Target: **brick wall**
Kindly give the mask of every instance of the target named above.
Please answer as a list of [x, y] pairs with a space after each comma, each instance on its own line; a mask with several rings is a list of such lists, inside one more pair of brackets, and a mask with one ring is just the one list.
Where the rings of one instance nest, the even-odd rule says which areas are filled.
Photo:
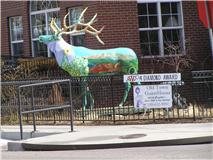
[[[183, 11], [184, 29], [186, 42], [186, 46], [188, 51], [188, 54], [190, 54], [194, 62], [192, 63], [193, 67], [191, 68], [185, 69], [188, 70], [195, 70], [212, 69], [213, 67], [211, 55], [210, 41], [209, 38], [208, 31], [202, 24], [199, 19], [196, 3], [197, 2], [189, 1], [183, 1], [182, 3]], [[140, 71], [143, 73], [160, 72], [175, 72], [174, 67], [169, 66], [167, 65], [163, 65], [161, 62], [161, 58], [160, 61], [153, 61], [153, 59], [142, 59], [140, 67]]]
[[90, 48], [105, 48], [124, 47], [128, 47], [133, 49], [138, 53], [140, 53], [139, 39], [138, 30], [137, 7], [137, 3], [135, 2], [125, 2], [117, 1], [113, 2], [102, 1], [98, 2], [66, 2], [60, 3], [61, 12], [60, 10], [61, 20], [63, 20], [63, 16], [64, 16], [70, 7], [81, 6], [88, 7], [88, 9], [85, 14], [85, 21], [89, 21], [97, 12], [98, 16], [97, 17], [98, 21], [93, 25], [96, 29], [100, 29], [102, 26], [106, 26], [101, 34], [100, 33], [100, 38], [105, 42], [104, 46], [98, 42], [96, 38], [92, 36], [87, 34], [86, 37], [86, 46]]
[[197, 2], [189, 1], [184, 1], [183, 4], [183, 11], [184, 23], [185, 35], [185, 39], [189, 41], [190, 49], [190, 53], [195, 61], [194, 70], [210, 69], [212, 68], [211, 55], [210, 41], [208, 31], [203, 25], [199, 19], [196, 3]]
[[[139, 38], [138, 26], [137, 5], [137, 1], [82, 1], [64, 1], [60, 3], [60, 15], [61, 21], [63, 21], [63, 17], [67, 12], [70, 7], [80, 6], [89, 7], [85, 15], [85, 20], [88, 21], [92, 18], [95, 13], [98, 13], [98, 20], [93, 27], [100, 29], [103, 25], [105, 27], [100, 37], [105, 43], [105, 45], [101, 45], [96, 38], [90, 35], [86, 35], [85, 41], [88, 48], [95, 48], [93, 49], [102, 48], [128, 47], [133, 49], [137, 54], [139, 59], [140, 65], [140, 73], [150, 72], [151, 70], [155, 70], [155, 72], [162, 72], [160, 69], [160, 63], [155, 62], [151, 65], [150, 59], [141, 59], [140, 43]], [[192, 54], [193, 58], [196, 62], [193, 69], [210, 69], [212, 66], [211, 61], [210, 40], [209, 42], [208, 31], [203, 26], [199, 20], [197, 12], [196, 3], [188, 1], [183, 1], [183, 13], [184, 21], [185, 37], [190, 43], [190, 54]], [[1, 26], [1, 37], [2, 41], [1, 43], [2, 49], [1, 51], [2, 55], [10, 55], [10, 45], [9, 34], [8, 17], [13, 16], [23, 16], [24, 38], [24, 56], [31, 56], [31, 40], [30, 36], [29, 15], [29, 2], [19, 1], [1, 1], [2, 7]], [[65, 36], [65, 40], [69, 40], [69, 36]], [[172, 68], [165, 68], [166, 70], [171, 69]]]
[[24, 33], [23, 32], [24, 48], [24, 53], [22, 53], [26, 56], [31, 56], [30, 40], [29, 19], [29, 14], [28, 3], [23, 1], [2, 1], [1, 4], [1, 9], [2, 7], [1, 14], [1, 54], [4, 55], [11, 55], [10, 43], [9, 22], [9, 17], [18, 16], [22, 16]]

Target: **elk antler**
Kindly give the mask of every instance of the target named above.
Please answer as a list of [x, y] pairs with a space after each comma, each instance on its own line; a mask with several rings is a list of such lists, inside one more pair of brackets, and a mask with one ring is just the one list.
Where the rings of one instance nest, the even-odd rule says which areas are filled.
[[51, 23], [50, 21], [50, 25], [51, 29], [56, 33], [54, 34], [58, 34], [63, 31], [59, 28], [55, 22], [56, 18], [52, 18]]
[[[63, 34], [71, 34], [83, 32], [88, 33], [96, 37], [98, 41], [102, 44], [104, 44], [104, 42], [100, 39], [99, 35], [102, 31], [104, 29], [104, 25], [100, 30], [97, 30], [93, 27], [92, 26], [93, 23], [97, 21], [96, 20], [97, 14], [95, 14], [93, 18], [88, 22], [86, 23], [82, 23], [82, 18], [84, 14], [88, 8], [89, 7], [85, 8], [79, 17], [78, 22], [72, 25], [68, 26], [66, 24], [66, 19], [69, 14], [69, 13], [64, 16], [63, 24], [63, 28], [61, 29], [56, 25], [55, 20], [56, 19], [52, 19], [51, 24], [50, 22], [50, 27], [52, 28], [56, 35], [57, 33], [59, 36]], [[66, 31], [69, 30], [71, 31]], [[80, 28], [82, 29], [79, 29]]]

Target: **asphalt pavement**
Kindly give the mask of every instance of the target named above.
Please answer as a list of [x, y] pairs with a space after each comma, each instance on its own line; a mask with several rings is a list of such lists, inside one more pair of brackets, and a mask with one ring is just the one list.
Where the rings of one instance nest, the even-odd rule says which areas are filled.
[[44, 151], [40, 152], [36, 151], [6, 151], [2, 152], [2, 160], [213, 160], [213, 144], [197, 144], [195, 145], [188, 145], [166, 146], [145, 147], [127, 148], [106, 149], [92, 150], [79, 150], [59, 151]]

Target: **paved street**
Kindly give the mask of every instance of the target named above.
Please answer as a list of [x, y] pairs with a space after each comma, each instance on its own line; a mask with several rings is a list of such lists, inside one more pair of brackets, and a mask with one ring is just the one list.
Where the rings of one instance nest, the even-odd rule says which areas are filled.
[[8, 152], [6, 151], [2, 152], [2, 160], [165, 160], [163, 159], [170, 160], [204, 160], [213, 159], [213, 144], [201, 144], [197, 145], [185, 145], [175, 146], [153, 147], [146, 147], [130, 148], [110, 149], [90, 150], [56, 151], [28, 152], [29, 151], [19, 152]]

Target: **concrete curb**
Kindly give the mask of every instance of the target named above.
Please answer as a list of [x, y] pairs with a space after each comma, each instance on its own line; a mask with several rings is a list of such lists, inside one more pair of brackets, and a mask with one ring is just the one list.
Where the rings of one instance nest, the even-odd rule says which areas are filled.
[[102, 144], [85, 144], [77, 145], [79, 144], [71, 145], [58, 145], [40, 144], [35, 144], [23, 143], [21, 144], [24, 151], [25, 150], [44, 151], [48, 151], [67, 150], [80, 150], [99, 149], [103, 149], [118, 148], [137, 147], [157, 146], [161, 146], [178, 145], [198, 144], [205, 143], [212, 143], [213, 141], [213, 136], [207, 136], [203, 137], [199, 137], [189, 138], [177, 139], [165, 140], [153, 141], [139, 142], [121, 143]]
[[[23, 139], [26, 139], [24, 140], [32, 138], [41, 137], [52, 135], [59, 134], [63, 132], [45, 132], [35, 131], [37, 132], [31, 131], [33, 132], [24, 132], [23, 135]], [[21, 140], [20, 139], [20, 132], [8, 132], [5, 131], [1, 132], [1, 138], [3, 139], [7, 139], [13, 141]]]
[[[182, 145], [190, 144], [209, 143], [213, 143], [213, 123], [192, 124], [188, 124], [168, 124], [146, 125], [126, 125], [104, 126], [76, 126], [75, 132], [67, 132], [67, 126], [39, 126], [38, 128], [39, 132], [31, 133], [32, 127], [25, 127], [25, 132], [28, 139], [16, 141], [8, 142], [8, 151], [29, 150], [81, 150], [96, 149], [117, 148], [132, 147], [155, 146]], [[18, 134], [19, 128], [15, 126], [4, 126], [5, 137], [11, 138], [10, 140], [20, 137]], [[43, 137], [39, 137], [44, 133], [52, 133]], [[57, 132], [61, 132], [58, 134], [53, 134]]]
[[8, 142], [7, 147], [8, 151], [24, 151], [25, 150], [22, 145], [22, 141], [15, 141], [11, 142]]

